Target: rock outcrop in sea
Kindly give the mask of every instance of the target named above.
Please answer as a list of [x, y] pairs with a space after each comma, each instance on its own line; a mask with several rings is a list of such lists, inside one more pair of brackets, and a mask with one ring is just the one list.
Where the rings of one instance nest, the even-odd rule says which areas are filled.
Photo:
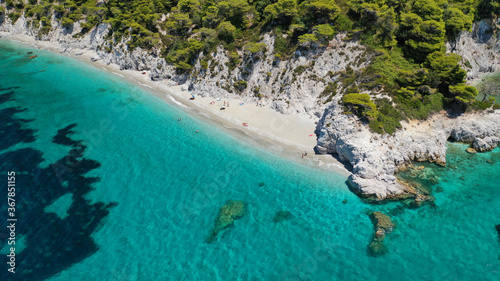
[[206, 240], [206, 243], [212, 243], [217, 239], [219, 232], [233, 225], [235, 220], [239, 219], [239, 218], [243, 217], [246, 211], [246, 204], [241, 201], [228, 200], [225, 205], [222, 206], [214, 222], [214, 227], [211, 232], [209, 236]]
[[371, 242], [368, 247], [369, 253], [374, 256], [379, 256], [385, 254], [387, 251], [387, 249], [383, 242], [386, 236], [386, 234], [390, 233], [394, 230], [395, 226], [390, 217], [380, 212], [373, 212], [369, 215], [371, 220], [374, 227], [375, 233]]

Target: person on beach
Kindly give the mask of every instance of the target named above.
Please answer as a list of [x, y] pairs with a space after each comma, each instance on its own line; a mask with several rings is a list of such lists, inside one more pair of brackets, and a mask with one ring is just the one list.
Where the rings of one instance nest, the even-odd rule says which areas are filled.
[[307, 157], [307, 151], [305, 151], [304, 156], [305, 157]]
[[224, 106], [226, 106], [226, 101], [224, 101]]
[[227, 107], [229, 107], [229, 102], [227, 102]]

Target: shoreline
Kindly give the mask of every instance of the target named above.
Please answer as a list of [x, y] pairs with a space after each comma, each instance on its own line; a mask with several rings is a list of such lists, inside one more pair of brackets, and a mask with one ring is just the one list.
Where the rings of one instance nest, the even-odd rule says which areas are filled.
[[[14, 35], [4, 32], [0, 32], [0, 38], [17, 42], [64, 56], [72, 58], [114, 75], [139, 87], [172, 105], [178, 107], [197, 118], [222, 129], [239, 140], [261, 148], [266, 151], [306, 165], [310, 165], [334, 172], [347, 178], [351, 174], [342, 163], [330, 155], [315, 155], [313, 149], [317, 142], [314, 132], [316, 127], [315, 120], [303, 115], [285, 115], [266, 107], [262, 107], [253, 102], [244, 99], [231, 97], [218, 100], [216, 98], [195, 96], [195, 100], [189, 100], [191, 93], [183, 90], [181, 85], [170, 85], [174, 82], [168, 80], [152, 81], [149, 75], [149, 71], [121, 70], [118, 65], [105, 63], [100, 60], [95, 61], [91, 59], [98, 56], [97, 52], [86, 49], [62, 50], [57, 42], [47, 41], [38, 41], [28, 35]], [[220, 110], [224, 103], [229, 104], [224, 110]], [[305, 151], [309, 154], [305, 158], [300, 157]], [[248, 126], [242, 124], [247, 122]]]

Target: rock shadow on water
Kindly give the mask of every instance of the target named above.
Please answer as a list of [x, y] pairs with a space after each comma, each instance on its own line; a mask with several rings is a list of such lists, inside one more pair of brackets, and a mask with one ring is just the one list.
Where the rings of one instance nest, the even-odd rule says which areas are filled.
[[246, 211], [246, 203], [240, 201], [232, 200], [228, 200], [225, 205], [221, 207], [217, 216], [214, 222], [214, 227], [211, 232], [209, 236], [205, 241], [208, 245], [209, 244], [215, 241], [221, 231], [233, 225], [235, 220], [239, 219], [245, 215]]
[[[93, 203], [84, 197], [93, 189], [92, 184], [97, 182], [99, 178], [85, 176], [90, 171], [101, 166], [99, 162], [84, 158], [85, 146], [80, 146], [71, 150], [69, 155], [63, 157], [54, 163], [44, 168], [39, 166], [44, 160], [42, 151], [31, 148], [25, 148], [9, 151], [3, 151], [13, 145], [35, 139], [34, 130], [22, 129], [15, 114], [25, 109], [7, 109], [0, 112], [2, 119], [9, 122], [0, 122], [0, 136], [5, 140], [4, 136], [9, 137], [8, 146], [2, 141], [0, 148], [0, 173], [5, 174], [9, 171], [15, 171], [16, 195], [16, 217], [20, 223], [16, 224], [16, 235], [25, 237], [27, 246], [24, 250], [16, 255], [16, 273], [12, 274], [6, 270], [0, 271], [0, 280], [29, 281], [45, 280], [92, 255], [99, 249], [92, 236], [115, 203], [106, 204], [102, 202]], [[63, 195], [72, 192], [74, 200], [67, 211], [67, 216], [62, 218], [53, 213], [48, 213], [43, 210]], [[1, 204], [0, 213], [7, 213], [6, 204]], [[6, 221], [0, 221], [0, 227], [6, 230]], [[7, 189], [2, 189], [2, 195], [7, 198]], [[0, 242], [7, 243], [3, 236]]]

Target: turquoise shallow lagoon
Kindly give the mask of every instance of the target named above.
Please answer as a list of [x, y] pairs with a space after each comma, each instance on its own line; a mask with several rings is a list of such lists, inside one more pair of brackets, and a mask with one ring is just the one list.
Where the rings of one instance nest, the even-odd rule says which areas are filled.
[[[170, 105], [151, 94], [115, 76], [78, 61], [7, 41], [0, 41], [0, 114], [1, 121], [0, 172], [17, 170], [18, 232], [23, 246], [17, 254], [17, 273], [13, 276], [2, 269], [0, 280], [312, 280], [500, 280], [500, 242], [494, 227], [500, 223], [500, 151], [473, 155], [465, 154], [463, 145], [450, 144], [449, 169], [428, 165], [440, 182], [430, 188], [442, 187], [443, 192], [435, 193], [437, 205], [411, 209], [400, 203], [380, 205], [365, 204], [347, 189], [344, 176], [295, 162], [250, 144], [196, 118], [186, 110]], [[368, 256], [367, 247], [373, 235], [373, 227], [366, 213], [371, 210], [381, 210], [392, 215], [398, 228], [384, 240], [389, 252], [381, 257]], [[220, 207], [229, 199], [247, 202], [247, 213], [210, 244], [205, 243]], [[275, 212], [289, 210], [293, 218], [279, 223], [272, 222]], [[29, 60], [28, 51], [33, 51], [39, 57]], [[2, 203], [0, 213], [7, 213]]]

